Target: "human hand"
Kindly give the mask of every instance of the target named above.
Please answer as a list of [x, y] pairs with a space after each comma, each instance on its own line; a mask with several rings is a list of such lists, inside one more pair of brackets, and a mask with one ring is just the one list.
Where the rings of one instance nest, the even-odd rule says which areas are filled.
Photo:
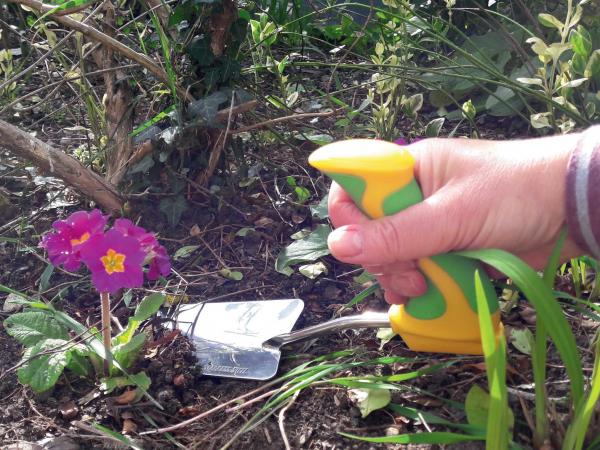
[[[385, 291], [385, 298], [390, 303], [403, 303], [407, 298], [424, 294], [427, 288], [424, 278], [416, 268], [416, 261], [420, 258], [464, 249], [500, 248], [515, 254], [537, 269], [546, 263], [565, 221], [565, 177], [569, 158], [577, 143], [578, 135], [554, 137], [513, 141], [492, 141], [457, 139], [429, 139], [420, 141], [407, 147], [416, 160], [415, 174], [424, 196], [422, 202], [392, 216], [371, 220], [362, 214], [342, 188], [334, 182], [329, 195], [329, 214], [335, 229], [330, 235], [328, 242], [332, 254], [341, 261], [362, 265], [377, 277]], [[563, 249], [563, 259], [583, 253], [569, 237]]]

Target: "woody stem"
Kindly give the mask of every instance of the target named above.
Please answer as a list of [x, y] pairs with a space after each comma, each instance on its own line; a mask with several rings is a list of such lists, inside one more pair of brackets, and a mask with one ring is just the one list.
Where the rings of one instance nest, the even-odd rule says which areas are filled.
[[102, 331], [103, 343], [105, 348], [104, 371], [104, 376], [109, 376], [110, 363], [111, 337], [110, 314], [110, 298], [108, 293], [100, 293], [101, 301], [101, 311]]

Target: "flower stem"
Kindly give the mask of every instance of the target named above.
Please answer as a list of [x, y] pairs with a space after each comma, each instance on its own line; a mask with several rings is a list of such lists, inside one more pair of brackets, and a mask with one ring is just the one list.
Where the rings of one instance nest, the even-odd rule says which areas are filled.
[[110, 358], [111, 342], [110, 308], [110, 300], [109, 293], [100, 293], [101, 301], [101, 311], [102, 331], [103, 343], [105, 348], [104, 371], [104, 376], [109, 376], [109, 371], [111, 364]]

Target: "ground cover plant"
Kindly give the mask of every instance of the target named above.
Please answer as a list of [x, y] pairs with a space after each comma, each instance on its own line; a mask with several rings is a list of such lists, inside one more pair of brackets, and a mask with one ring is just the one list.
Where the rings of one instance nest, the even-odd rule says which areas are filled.
[[484, 357], [413, 353], [389, 330], [348, 330], [285, 348], [277, 377], [264, 382], [205, 377], [196, 363], [193, 344], [170, 326], [179, 309], [190, 303], [301, 297], [306, 303], [297, 328], [366, 310], [387, 310], [380, 288], [369, 273], [334, 260], [328, 251], [327, 178], [307, 165], [309, 152], [331, 141], [360, 137], [395, 140], [401, 144], [432, 136], [499, 139], [573, 132], [599, 121], [600, 107], [600, 9], [594, 1], [435, 2], [392, 0], [373, 2], [191, 1], [66, 1], [9, 0], [0, 3], [0, 404], [0, 448], [29, 444], [44, 448], [311, 448], [479, 448], [600, 449], [600, 363], [598, 262], [586, 256], [560, 264], [561, 239], [541, 274], [507, 252], [488, 250], [461, 253], [502, 271], [507, 276], [494, 281], [505, 332], [495, 337], [481, 272], [474, 277]]

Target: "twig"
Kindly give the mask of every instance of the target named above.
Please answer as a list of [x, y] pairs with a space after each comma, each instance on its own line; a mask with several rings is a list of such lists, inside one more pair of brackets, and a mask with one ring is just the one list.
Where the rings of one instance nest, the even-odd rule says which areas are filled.
[[285, 429], [284, 425], [285, 415], [286, 412], [295, 401], [300, 393], [300, 389], [294, 393], [291, 399], [287, 404], [287, 405], [282, 408], [278, 415], [278, 424], [279, 428], [286, 450], [291, 450], [291, 448]]
[[280, 389], [276, 389], [269, 391], [251, 399], [244, 403], [238, 405], [231, 408], [229, 408], [224, 412], [229, 413], [230, 413], [238, 411], [259, 401], [276, 393]]
[[301, 113], [267, 120], [256, 124], [250, 125], [232, 130], [229, 131], [229, 134], [238, 134], [244, 132], [250, 131], [257, 128], [260, 128], [274, 124], [294, 120], [298, 120], [307, 118], [322, 117], [326, 117], [331, 116], [338, 112], [338, 110], [334, 110], [332, 111], [316, 113]]
[[158, 429], [146, 431], [138, 434], [143, 435], [157, 434], [171, 432], [185, 427], [199, 420], [209, 416], [216, 412], [217, 412], [232, 404], [237, 402], [247, 397], [257, 394], [263, 390], [275, 385], [280, 382], [280, 379], [276, 379], [263, 385], [256, 389], [221, 404], [211, 409], [178, 424]]
[[[149, 71], [161, 81], [168, 84], [169, 80], [167, 73], [150, 58], [134, 50], [111, 37], [90, 26], [66, 16], [58, 16], [53, 14], [49, 16], [57, 22], [73, 30], [80, 32], [92, 40], [99, 42], [116, 51], [128, 58], [138, 63]], [[9, 3], [27, 6], [38, 11], [45, 12], [51, 11], [52, 7], [49, 8], [39, 1], [35, 0], [5, 0]], [[178, 85], [177, 92], [182, 99], [190, 101], [193, 99], [189, 93]]]

